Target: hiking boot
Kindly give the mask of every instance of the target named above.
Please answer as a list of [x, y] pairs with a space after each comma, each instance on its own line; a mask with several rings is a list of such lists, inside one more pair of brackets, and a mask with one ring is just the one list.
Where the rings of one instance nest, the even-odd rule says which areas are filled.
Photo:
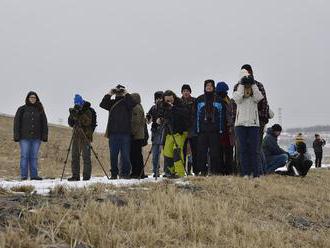
[[130, 179], [132, 178], [128, 175], [123, 175], [118, 177], [120, 178], [118, 179], [127, 179], [125, 180]]
[[66, 180], [70, 181], [80, 181], [80, 178], [75, 177], [71, 177]]
[[90, 177], [83, 177], [83, 181], [86, 181], [90, 180]]
[[27, 177], [21, 177], [21, 181], [24, 181], [28, 179]]
[[118, 175], [111, 175], [110, 180], [114, 180], [118, 179], [117, 176]]
[[35, 177], [31, 177], [31, 180], [43, 180], [41, 177], [37, 176]]

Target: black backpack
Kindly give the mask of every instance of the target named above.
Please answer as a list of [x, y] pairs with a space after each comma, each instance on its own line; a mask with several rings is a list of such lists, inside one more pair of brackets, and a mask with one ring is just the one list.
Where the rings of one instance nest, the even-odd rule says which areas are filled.
[[91, 107], [90, 106], [90, 110], [92, 113], [92, 125], [91, 123], [92, 131], [94, 132], [97, 126], [97, 115], [95, 110]]

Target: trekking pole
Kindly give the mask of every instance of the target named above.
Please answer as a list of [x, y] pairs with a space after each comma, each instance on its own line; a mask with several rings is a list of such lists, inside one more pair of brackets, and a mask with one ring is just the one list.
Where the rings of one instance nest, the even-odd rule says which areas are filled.
[[80, 126], [79, 129], [78, 129], [82, 135], [84, 139], [87, 144], [91, 149], [95, 157], [103, 171], [106, 176], [109, 181], [110, 179], [110, 178], [106, 172], [99, 158], [97, 153], [96, 153], [94, 149], [83, 130], [82, 130]]
[[66, 158], [64, 162], [64, 164], [61, 177], [61, 182], [64, 176], [64, 174], [68, 160], [69, 154], [73, 143], [73, 139], [76, 132], [76, 130], [74, 127], [72, 134], [68, 149], [67, 148], [67, 153]]
[[149, 159], [152, 152], [152, 146], [149, 151], [145, 162], [144, 161], [143, 169], [142, 167], [141, 171], [139, 175], [139, 178], [137, 179], [141, 179], [145, 168], [147, 164]]

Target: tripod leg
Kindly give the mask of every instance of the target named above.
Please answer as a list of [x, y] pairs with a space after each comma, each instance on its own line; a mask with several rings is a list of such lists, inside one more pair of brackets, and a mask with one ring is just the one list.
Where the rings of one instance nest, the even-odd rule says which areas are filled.
[[65, 159], [63, 168], [61, 177], [61, 181], [63, 180], [64, 174], [66, 167], [69, 155], [72, 145], [74, 136], [76, 132], [76, 131], [74, 128], [72, 135], [70, 143], [68, 148], [67, 151], [66, 159]]
[[149, 159], [152, 151], [152, 149], [149, 150], [151, 151], [149, 151], [145, 162], [141, 171], [139, 175], [139, 179], [143, 178], [142, 177], [142, 173], [143, 175], [144, 170]]

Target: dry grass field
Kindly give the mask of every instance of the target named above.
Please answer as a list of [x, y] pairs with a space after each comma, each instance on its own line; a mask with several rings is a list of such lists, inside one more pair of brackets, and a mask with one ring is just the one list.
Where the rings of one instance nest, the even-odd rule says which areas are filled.
[[[62, 248], [73, 247], [77, 248], [100, 247], [244, 247], [330, 247], [330, 170], [313, 170], [304, 178], [292, 178], [273, 175], [254, 180], [247, 180], [237, 177], [189, 177], [178, 180], [164, 180], [157, 183], [145, 183], [134, 186], [120, 187], [99, 184], [85, 189], [69, 189], [61, 187], [54, 189], [49, 196], [35, 195], [32, 187], [17, 187], [7, 191], [0, 187], [0, 247], [33, 247]], [[51, 127], [50, 142], [43, 146], [40, 164], [42, 177], [59, 177], [67, 143], [70, 137], [70, 129]], [[10, 118], [0, 118], [0, 135], [1, 139], [0, 162], [1, 178], [15, 178], [18, 174], [18, 146], [11, 141], [11, 133], [7, 132], [11, 124]], [[105, 164], [108, 160], [107, 140], [98, 135], [94, 143], [97, 150], [104, 150], [100, 156]], [[102, 175], [102, 171], [94, 164], [94, 175]]]

